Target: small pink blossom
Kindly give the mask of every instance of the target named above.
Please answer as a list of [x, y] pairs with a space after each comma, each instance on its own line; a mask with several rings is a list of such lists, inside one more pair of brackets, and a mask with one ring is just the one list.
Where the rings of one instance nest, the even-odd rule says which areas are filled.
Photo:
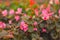
[[18, 8], [17, 11], [21, 13], [22, 12], [22, 8]]
[[9, 24], [12, 24], [12, 20], [9, 20]]
[[38, 23], [36, 21], [32, 24], [35, 26], [37, 26]]
[[43, 10], [42, 11], [42, 19], [44, 20], [48, 20], [49, 19], [49, 15], [47, 10], [45, 9]]
[[20, 24], [20, 29], [24, 31], [25, 33], [28, 29], [28, 26], [23, 20]]
[[43, 9], [42, 12], [43, 16], [44, 16], [48, 15], [48, 11], [45, 9]]
[[33, 28], [34, 31], [37, 31], [37, 28]]
[[7, 12], [8, 14], [7, 10], [3, 10], [5, 11], [2, 11], [2, 15], [5, 16], [7, 16]]
[[9, 12], [10, 15], [13, 15], [14, 14], [14, 10], [12, 8]]
[[14, 13], [19, 14], [21, 14], [17, 11]]
[[18, 8], [16, 12], [16, 14], [21, 14], [22, 12], [22, 8]]
[[25, 22], [23, 21], [21, 21], [21, 25], [25, 24]]
[[59, 4], [59, 0], [54, 0], [55, 4]]
[[19, 21], [20, 20], [20, 16], [16, 15], [15, 18], [16, 21]]
[[44, 20], [48, 20], [49, 18], [49, 16], [43, 16], [42, 19]]
[[28, 15], [26, 14], [22, 15], [26, 17]]
[[46, 32], [46, 29], [42, 28], [42, 32]]
[[58, 13], [60, 13], [60, 9], [59, 8]]
[[58, 11], [60, 17], [60, 8]]
[[39, 14], [37, 9], [35, 9], [35, 15], [38, 16]]
[[4, 29], [5, 27], [6, 29], [6, 24], [5, 23], [0, 21], [0, 28]]
[[50, 12], [50, 8], [46, 8], [48, 9], [43, 9], [42, 12], [42, 19], [44, 20], [48, 20], [50, 16], [51, 16], [55, 13], [54, 12]]

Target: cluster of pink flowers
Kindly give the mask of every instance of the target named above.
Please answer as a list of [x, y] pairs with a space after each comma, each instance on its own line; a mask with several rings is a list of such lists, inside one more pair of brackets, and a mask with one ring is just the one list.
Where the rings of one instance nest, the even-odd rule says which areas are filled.
[[20, 16], [17, 14], [21, 14], [22, 12], [22, 8], [18, 8], [16, 12], [12, 9], [9, 10], [11, 11], [3, 10], [2, 12], [2, 16], [7, 17], [5, 16], [11, 15], [9, 16], [14, 15], [15, 20], [18, 21], [20, 20]]
[[12, 9], [9, 10], [11, 11], [4, 10], [2, 11], [2, 15], [5, 16], [7, 16], [9, 14], [10, 15], [17, 14], [21, 14], [22, 12], [22, 8], [18, 8], [16, 12]]
[[36, 27], [38, 24], [35, 20], [33, 24], [34, 26], [33, 30], [36, 31], [37, 31], [37, 28]]
[[[28, 13], [23, 13], [23, 14], [22, 13], [22, 8], [17, 8], [17, 10], [15, 11], [12, 9], [8, 10], [10, 11], [6, 10], [3, 10], [1, 13], [3, 17], [14, 16], [14, 18], [18, 23], [22, 17], [20, 17], [22, 16], [27, 17], [29, 16], [30, 18], [30, 19], [34, 20], [32, 19], [36, 17], [40, 17], [44, 20], [49, 20], [52, 15], [53, 17], [54, 12], [50, 10], [52, 9], [50, 9], [51, 7], [51, 3], [52, 5], [54, 1], [55, 4], [59, 4], [59, 0], [54, 0], [56, 1], [52, 0], [49, 0], [49, 2], [47, 6], [43, 4], [43, 5], [40, 6], [40, 10], [37, 8], [31, 9], [27, 8], [25, 9], [32, 10], [34, 11], [31, 13], [35, 13], [34, 17], [32, 15], [30, 16], [26, 14]], [[24, 31], [25, 33], [28, 29], [28, 23], [24, 22], [26, 21], [21, 21], [20, 25], [20, 29]], [[34, 26], [33, 30], [36, 31], [37, 31], [37, 27], [36, 26], [38, 25], [37, 21], [34, 21], [33, 26]], [[5, 28], [6, 26], [7, 25], [3, 22], [0, 22], [0, 28]], [[30, 0], [30, 6], [32, 6], [37, 3], [33, 0]], [[12, 25], [12, 19], [11, 19], [8, 21], [10, 25], [11, 23]], [[44, 30], [41, 32], [46, 32], [46, 30], [45, 29], [41, 29]], [[58, 11], [60, 17], [60, 8]], [[19, 16], [21, 15], [19, 14], [22, 14], [23, 15]], [[43, 1], [41, 0], [40, 0], [41, 2]], [[41, 12], [41, 14], [38, 13]], [[47, 7], [44, 7], [45, 6]], [[26, 12], [27, 12], [27, 11], [26, 10]], [[42, 16], [39, 16], [40, 15]], [[29, 18], [28, 18], [28, 19], [29, 19]]]
[[20, 29], [24, 31], [25, 33], [28, 29], [28, 24], [27, 24], [23, 21], [21, 21], [20, 25]]

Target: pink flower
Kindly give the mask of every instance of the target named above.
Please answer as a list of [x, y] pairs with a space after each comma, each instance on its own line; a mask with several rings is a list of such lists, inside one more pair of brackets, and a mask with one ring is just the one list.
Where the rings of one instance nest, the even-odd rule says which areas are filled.
[[42, 9], [42, 16], [43, 14], [42, 19], [44, 20], [48, 20], [49, 18], [48, 11], [44, 9], [43, 11]]
[[35, 9], [35, 15], [38, 16], [39, 14], [37, 9]]
[[16, 14], [21, 14], [22, 12], [22, 8], [18, 8], [16, 12]]
[[55, 4], [59, 4], [59, 0], [54, 0]]
[[37, 28], [32, 29], [35, 31], [37, 31]]
[[59, 14], [60, 12], [60, 8], [58, 12]]
[[35, 26], [37, 26], [38, 23], [36, 21], [32, 24]]
[[22, 15], [26, 17], [28, 15], [26, 14]]
[[7, 16], [7, 12], [8, 14], [7, 10], [3, 10], [5, 11], [2, 11], [2, 15], [5, 16]]
[[20, 16], [16, 15], [15, 18], [16, 21], [19, 21], [20, 20]]
[[58, 12], [59, 14], [60, 17], [60, 8]]
[[23, 21], [21, 21], [21, 25], [25, 24], [25, 22]]
[[19, 12], [17, 11], [14, 13], [19, 14]]
[[23, 20], [20, 24], [20, 29], [24, 31], [25, 33], [28, 29], [28, 26]]
[[48, 20], [50, 16], [51, 16], [55, 13], [53, 12], [48, 12], [51, 10], [48, 8], [43, 10], [42, 11], [42, 19], [44, 20]]
[[42, 15], [44, 16], [48, 15], [48, 11], [45, 9], [42, 10]]
[[42, 19], [44, 20], [48, 20], [49, 18], [49, 16], [43, 16]]
[[46, 29], [42, 28], [42, 32], [46, 32]]
[[12, 20], [9, 20], [9, 24], [12, 24]]
[[12, 8], [9, 12], [10, 15], [13, 15], [14, 14], [14, 10]]
[[0, 28], [4, 29], [5, 27], [6, 29], [6, 24], [5, 23], [0, 21]]

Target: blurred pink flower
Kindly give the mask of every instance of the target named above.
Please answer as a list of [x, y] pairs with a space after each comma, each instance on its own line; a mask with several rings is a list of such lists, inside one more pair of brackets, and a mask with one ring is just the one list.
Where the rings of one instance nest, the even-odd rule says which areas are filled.
[[10, 15], [13, 15], [14, 14], [14, 10], [12, 8], [9, 12]]
[[24, 31], [25, 33], [28, 29], [28, 26], [23, 20], [20, 24], [20, 29]]
[[42, 9], [42, 16], [43, 14], [42, 19], [44, 20], [48, 20], [49, 18], [48, 12], [45, 8], [43, 11]]
[[12, 24], [12, 20], [9, 20], [9, 24]]
[[19, 14], [19, 12], [17, 11], [14, 13]]
[[26, 17], [28, 15], [26, 14], [22, 15]]
[[37, 30], [36, 26], [35, 28], [33, 28], [34, 31], [38, 31]]
[[32, 24], [35, 26], [37, 26], [38, 23], [36, 21]]
[[60, 13], [60, 9], [59, 8], [58, 13]]
[[58, 11], [60, 17], [60, 8]]
[[6, 24], [5, 23], [0, 21], [0, 28], [4, 29], [5, 27], [6, 29]]
[[54, 0], [55, 4], [59, 4], [59, 0]]
[[43, 16], [42, 19], [44, 20], [48, 20], [49, 18], [49, 16]]
[[16, 14], [21, 14], [22, 12], [22, 8], [18, 8], [16, 12]]
[[38, 16], [39, 14], [38, 9], [35, 9], [35, 15]]
[[42, 28], [42, 32], [46, 32], [46, 29]]
[[16, 15], [15, 18], [16, 21], [19, 21], [20, 20], [20, 16]]
[[7, 16], [7, 12], [8, 14], [7, 10], [3, 10], [5, 11], [2, 11], [2, 15], [5, 16]]
[[48, 15], [48, 11], [45, 9], [43, 9], [42, 12], [43, 16], [44, 16]]
[[44, 20], [48, 20], [50, 16], [51, 16], [55, 13], [54, 12], [50, 12], [50, 8], [46, 8], [48, 9], [43, 9], [42, 12], [42, 19]]

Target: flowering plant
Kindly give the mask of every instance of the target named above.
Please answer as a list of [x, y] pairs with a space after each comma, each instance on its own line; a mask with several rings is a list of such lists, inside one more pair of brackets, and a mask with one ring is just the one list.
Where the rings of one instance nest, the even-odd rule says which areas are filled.
[[3, 4], [3, 3], [1, 0], [0, 7], [0, 39], [3, 40], [7, 39], [7, 40], [11, 39], [12, 40], [44, 40], [42, 39], [47, 40], [59, 40], [60, 38], [60, 0], [54, 0], [56, 1], [52, 0], [45, 0], [47, 1], [43, 0], [28, 0], [22, 1], [24, 0], [20, 0], [17, 2], [16, 0], [14, 1], [9, 1], [11, 2], [7, 1]]

